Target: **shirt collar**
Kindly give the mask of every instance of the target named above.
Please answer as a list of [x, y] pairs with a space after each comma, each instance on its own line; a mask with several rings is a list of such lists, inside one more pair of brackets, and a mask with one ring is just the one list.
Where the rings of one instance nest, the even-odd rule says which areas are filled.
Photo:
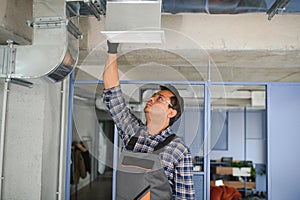
[[152, 140], [156, 140], [157, 142], [161, 142], [165, 140], [168, 136], [172, 134], [172, 132], [170, 128], [171, 127], [167, 127], [166, 129], [155, 135], [150, 136], [150, 137]]

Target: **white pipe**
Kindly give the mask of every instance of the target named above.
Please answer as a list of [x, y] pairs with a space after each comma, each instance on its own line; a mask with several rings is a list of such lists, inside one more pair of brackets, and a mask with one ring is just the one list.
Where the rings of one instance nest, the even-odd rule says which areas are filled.
[[2, 117], [1, 124], [0, 141], [0, 179], [1, 177], [0, 184], [0, 199], [2, 199], [2, 181], [4, 180], [3, 173], [3, 167], [4, 149], [4, 145], [6, 122], [6, 113], [7, 103], [8, 89], [8, 85], [9, 79], [5, 79], [4, 86], [3, 98], [2, 109]]
[[65, 158], [64, 160], [65, 138], [65, 132], [66, 124], [65, 122], [66, 114], [65, 110], [66, 106], [66, 80], [64, 80], [63, 82], [62, 80], [61, 93], [61, 116], [60, 131], [60, 135], [59, 160], [58, 182], [57, 195], [58, 195], [57, 199], [60, 200], [62, 199], [63, 184], [64, 180], [63, 176], [64, 168], [63, 166], [64, 162]]

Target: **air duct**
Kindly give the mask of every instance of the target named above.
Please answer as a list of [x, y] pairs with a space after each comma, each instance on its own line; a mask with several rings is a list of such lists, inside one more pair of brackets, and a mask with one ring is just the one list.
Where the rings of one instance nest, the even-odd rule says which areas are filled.
[[72, 71], [76, 63], [78, 57], [79, 43], [75, 37], [68, 33], [68, 27], [77, 23], [78, 18], [74, 17], [69, 19], [67, 17], [66, 2], [63, 0], [55, 0], [47, 1], [33, 0], [33, 21], [28, 23], [33, 29], [32, 45], [15, 45], [10, 42], [7, 46], [0, 46], [0, 78], [25, 79], [29, 79], [44, 78], [53, 82], [61, 81], [63, 79]]
[[129, 1], [107, 1], [106, 8], [106, 18], [105, 31], [100, 32], [111, 42], [118, 43], [160, 43], [164, 42], [164, 32], [161, 28], [161, 0], [131, 0]]
[[281, 13], [300, 13], [300, 5], [299, 1], [295, 0], [294, 1], [288, 0], [227, 0], [220, 1], [222, 0], [187, 0], [183, 1], [173, 0], [164, 0], [162, 4], [162, 13], [170, 13], [174, 14], [179, 13], [197, 13], [220, 14], [231, 14], [248, 13], [252, 13], [267, 12], [270, 18], [280, 10]]

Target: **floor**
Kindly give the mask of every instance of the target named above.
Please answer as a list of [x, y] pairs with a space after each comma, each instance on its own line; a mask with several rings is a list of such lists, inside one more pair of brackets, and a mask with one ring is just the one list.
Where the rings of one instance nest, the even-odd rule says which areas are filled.
[[100, 177], [99, 175], [99, 177], [95, 179], [92, 183], [82, 188], [78, 191], [71, 195], [70, 200], [107, 200], [112, 199], [112, 178], [108, 176], [106, 176]]

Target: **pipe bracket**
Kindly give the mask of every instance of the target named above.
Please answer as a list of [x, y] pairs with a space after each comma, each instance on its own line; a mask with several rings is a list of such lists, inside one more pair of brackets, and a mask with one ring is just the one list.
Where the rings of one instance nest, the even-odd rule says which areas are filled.
[[0, 68], [1, 72], [0, 76], [8, 77], [9, 76], [14, 73], [15, 73], [16, 54], [17, 49], [13, 46], [13, 42], [12, 40], [8, 40], [7, 43], [9, 45], [1, 47], [0, 48], [0, 55], [3, 55], [1, 56], [0, 57]]
[[41, 18], [37, 18], [36, 17], [35, 22], [33, 22], [32, 26], [38, 29], [45, 29], [56, 28], [60, 28], [65, 21], [60, 17], [39, 17]]

